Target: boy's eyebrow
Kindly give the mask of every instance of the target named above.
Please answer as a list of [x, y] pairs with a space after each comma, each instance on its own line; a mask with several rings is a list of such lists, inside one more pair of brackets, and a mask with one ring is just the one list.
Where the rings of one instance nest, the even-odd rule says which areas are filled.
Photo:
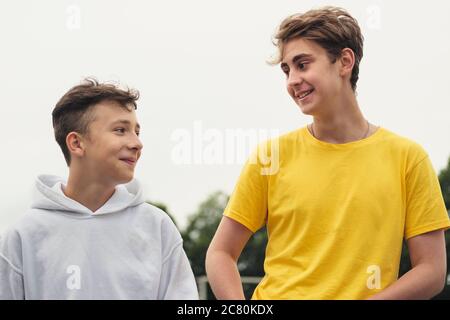
[[[131, 122], [129, 120], [121, 119], [122, 120], [118, 120], [114, 122], [113, 121], [113, 125], [119, 123], [130, 125], [131, 125]], [[136, 126], [139, 130], [140, 128], [140, 127], [139, 123], [136, 123]]]
[[[292, 58], [292, 64], [294, 64], [299, 60], [306, 58], [309, 58], [314, 57], [310, 54], [302, 53], [297, 55]], [[282, 62], [280, 66], [282, 68], [286, 66], [287, 66], [287, 64], [286, 62]]]

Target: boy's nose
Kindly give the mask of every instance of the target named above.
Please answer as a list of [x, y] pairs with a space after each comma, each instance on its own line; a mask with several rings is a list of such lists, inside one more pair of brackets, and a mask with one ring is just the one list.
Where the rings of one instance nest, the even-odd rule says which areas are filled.
[[130, 144], [130, 148], [132, 149], [141, 150], [143, 147], [143, 145], [141, 141], [137, 135], [131, 142]]
[[302, 77], [294, 72], [290, 72], [287, 81], [287, 86], [289, 87], [293, 87], [297, 86], [301, 84], [303, 80]]

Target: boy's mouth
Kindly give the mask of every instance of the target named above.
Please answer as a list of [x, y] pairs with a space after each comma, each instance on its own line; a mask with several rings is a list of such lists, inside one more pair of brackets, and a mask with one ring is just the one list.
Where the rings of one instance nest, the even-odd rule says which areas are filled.
[[314, 90], [315, 89], [311, 89], [309, 90], [297, 93], [295, 95], [296, 98], [301, 100], [305, 98], [311, 94]]
[[127, 163], [128, 164], [133, 166], [136, 162], [136, 159], [130, 158], [126, 158], [122, 159], [119, 159]]

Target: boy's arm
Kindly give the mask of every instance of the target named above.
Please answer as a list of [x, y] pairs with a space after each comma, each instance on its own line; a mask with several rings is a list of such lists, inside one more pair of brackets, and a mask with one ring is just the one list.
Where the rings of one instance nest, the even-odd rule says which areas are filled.
[[209, 247], [206, 258], [206, 270], [208, 279], [212, 289], [217, 299], [238, 300], [244, 300], [245, 298], [239, 272], [237, 266], [237, 261], [245, 245], [253, 233], [241, 224], [228, 217], [224, 216]]
[[160, 286], [158, 294], [158, 300], [198, 300], [198, 292], [194, 276], [188, 259], [183, 248], [182, 242], [180, 242], [173, 250], [168, 258], [163, 262], [161, 275]]
[[25, 293], [22, 269], [20, 265], [22, 255], [20, 241], [20, 236], [18, 232], [12, 229], [8, 229], [0, 238], [0, 300], [21, 300], [25, 299]]
[[411, 261], [412, 269], [387, 288], [379, 293], [373, 296], [368, 300], [412, 299], [430, 299], [442, 291], [444, 287], [446, 279], [446, 253], [444, 231], [442, 229], [423, 234], [410, 238], [407, 242]]
[[0, 253], [0, 300], [24, 300], [23, 278], [22, 274], [18, 269], [13, 266], [7, 258]]

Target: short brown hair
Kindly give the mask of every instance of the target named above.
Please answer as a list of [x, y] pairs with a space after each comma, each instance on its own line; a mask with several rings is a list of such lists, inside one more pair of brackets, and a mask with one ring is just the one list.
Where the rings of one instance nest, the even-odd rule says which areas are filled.
[[83, 134], [88, 134], [89, 125], [93, 120], [93, 107], [100, 102], [108, 100], [117, 102], [122, 106], [130, 111], [130, 106], [137, 110], [136, 102], [139, 97], [139, 91], [132, 89], [121, 89], [118, 85], [110, 83], [99, 83], [95, 78], [86, 78], [80, 84], [73, 87], [58, 101], [52, 113], [53, 126], [54, 130], [55, 138], [63, 153], [68, 167], [71, 161], [70, 153], [66, 144], [66, 138], [69, 133], [74, 131]]
[[328, 6], [317, 9], [314, 9], [302, 14], [295, 14], [288, 17], [281, 23], [274, 37], [273, 44], [278, 47], [278, 57], [269, 62], [272, 64], [277, 64], [281, 62], [282, 57], [285, 44], [290, 40], [297, 38], [302, 38], [313, 41], [325, 49], [332, 63], [335, 63], [337, 58], [341, 56], [342, 49], [349, 48], [355, 53], [355, 62], [350, 81], [354, 92], [356, 89], [356, 84], [359, 77], [359, 64], [363, 56], [363, 43], [364, 39], [357, 21], [348, 12], [341, 8]]

